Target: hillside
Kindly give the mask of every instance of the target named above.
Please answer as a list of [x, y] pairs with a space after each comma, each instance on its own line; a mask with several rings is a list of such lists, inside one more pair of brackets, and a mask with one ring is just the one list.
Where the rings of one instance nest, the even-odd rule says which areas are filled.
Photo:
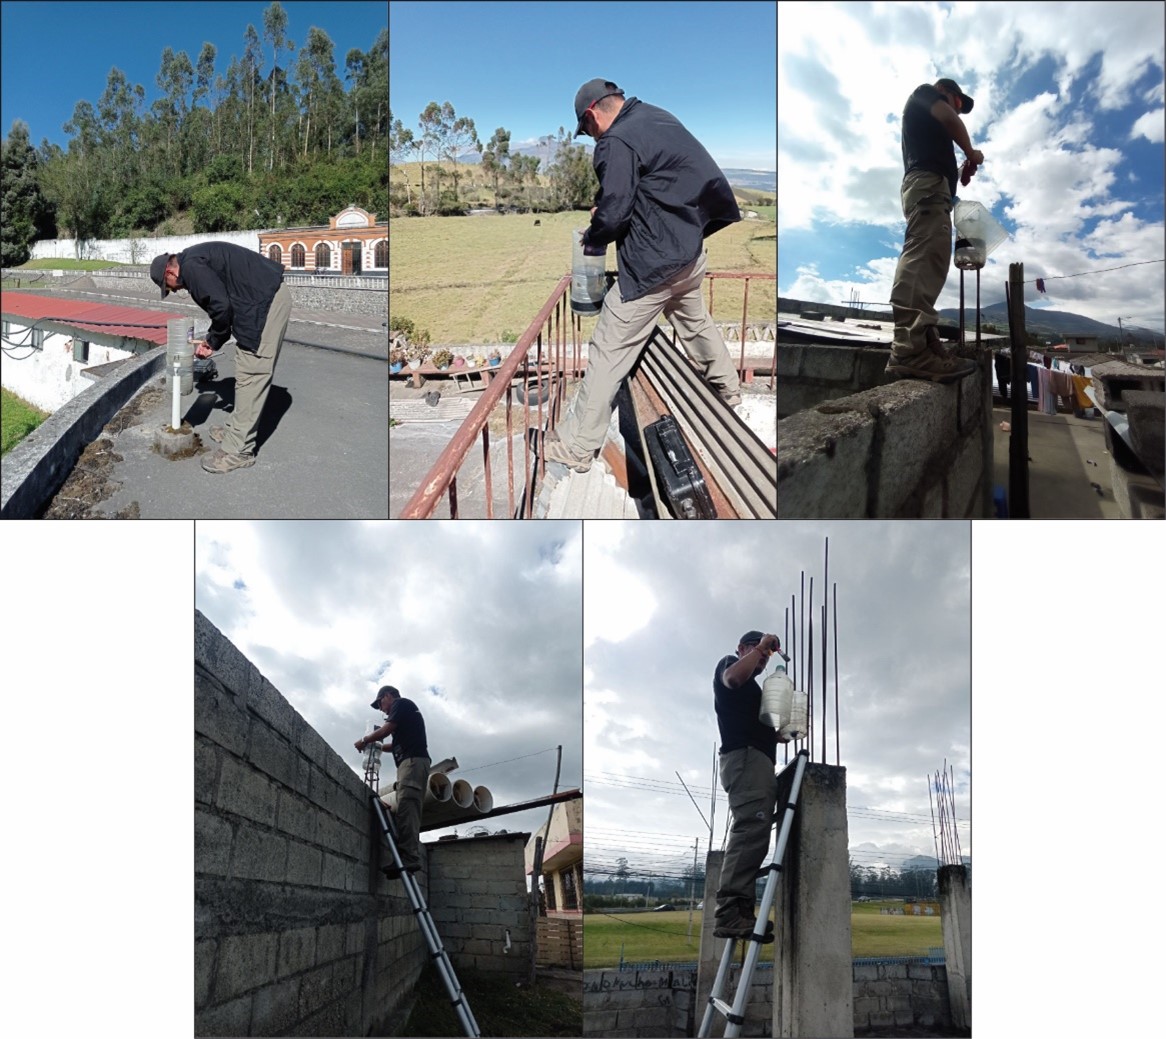
[[[1118, 339], [1122, 332], [1117, 325], [1110, 325], [1072, 312], [1038, 308], [1024, 307], [1026, 332], [1053, 337], [1071, 335], [1096, 336], [1102, 339]], [[1004, 330], [1008, 326], [1007, 303], [1002, 302], [979, 308], [982, 322], [996, 324]], [[939, 311], [940, 317], [955, 324], [959, 321], [959, 308], [947, 308]], [[1126, 328], [1125, 333], [1126, 342], [1133, 340], [1150, 344], [1150, 337], [1144, 334], [1140, 337]], [[968, 306], [966, 319], [974, 328], [975, 316], [974, 307]]]

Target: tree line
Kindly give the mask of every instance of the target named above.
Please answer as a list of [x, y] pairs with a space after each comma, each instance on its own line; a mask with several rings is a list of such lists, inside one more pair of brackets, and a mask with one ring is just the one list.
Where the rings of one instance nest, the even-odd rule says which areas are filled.
[[[458, 116], [452, 104], [431, 101], [419, 115], [416, 131], [389, 115], [389, 143], [390, 165], [411, 162], [420, 163], [420, 184], [416, 188], [407, 174], [390, 189], [390, 211], [392, 215], [464, 215], [471, 203], [487, 201], [497, 209], [543, 212], [590, 208], [599, 185], [586, 147], [574, 144], [566, 129], [560, 125], [557, 135], [540, 138], [538, 143], [548, 151], [548, 158], [511, 151], [511, 131], [499, 126], [483, 146], [472, 118]], [[492, 196], [484, 200], [482, 186], [475, 183], [468, 193], [463, 188], [459, 158], [472, 150], [482, 157], [478, 167]], [[546, 183], [539, 181], [540, 167]], [[453, 165], [450, 171], [441, 164]]]
[[181, 233], [168, 222], [179, 212], [188, 212], [193, 230], [200, 233], [328, 223], [328, 217], [350, 203], [384, 214], [388, 207], [388, 33], [382, 28], [368, 51], [351, 48], [338, 69], [332, 39], [314, 26], [300, 50], [287, 35], [287, 14], [276, 1], [264, 10], [263, 42], [252, 24], [244, 30], [242, 59], [233, 54], [227, 68], [216, 75], [217, 49], [205, 42], [194, 64], [184, 51], [163, 50], [155, 83], [162, 95], [146, 110], [144, 86], [130, 83], [122, 71], [112, 67], [100, 99], [78, 101], [64, 130], [69, 136], [66, 149], [45, 140], [34, 150], [26, 123], [16, 120], [3, 144], [3, 264], [25, 263], [31, 242], [41, 238], [71, 237], [79, 239], [131, 237], [140, 232]]

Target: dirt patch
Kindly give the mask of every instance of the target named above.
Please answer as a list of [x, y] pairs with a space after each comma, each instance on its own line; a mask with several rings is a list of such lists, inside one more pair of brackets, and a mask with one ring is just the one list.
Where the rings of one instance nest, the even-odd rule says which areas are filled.
[[[114, 449], [114, 438], [131, 427], [142, 423], [144, 414], [159, 404], [164, 396], [164, 388], [148, 388], [137, 395], [106, 424], [100, 436], [83, 450], [67, 479], [41, 515], [47, 519], [74, 519], [105, 518], [102, 514], [93, 512], [93, 506], [107, 499], [120, 488], [121, 484], [111, 478], [114, 465], [124, 460]], [[112, 518], [140, 518], [140, 506], [135, 500], [117, 512]]]

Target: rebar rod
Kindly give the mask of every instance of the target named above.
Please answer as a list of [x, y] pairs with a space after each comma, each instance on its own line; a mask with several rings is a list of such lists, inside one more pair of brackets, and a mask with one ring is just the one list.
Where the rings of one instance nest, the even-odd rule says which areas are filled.
[[837, 596], [837, 586], [835, 582], [833, 596], [834, 618], [834, 666], [835, 688], [835, 723], [836, 745], [836, 765], [840, 765], [840, 741], [839, 732], [840, 724], [838, 678], [838, 642], [837, 629], [838, 625], [837, 616], [838, 603]]

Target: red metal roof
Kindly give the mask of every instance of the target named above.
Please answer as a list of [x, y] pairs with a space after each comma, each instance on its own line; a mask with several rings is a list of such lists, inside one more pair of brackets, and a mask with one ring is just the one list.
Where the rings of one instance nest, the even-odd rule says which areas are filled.
[[[79, 329], [112, 336], [123, 336], [165, 345], [167, 341], [167, 321], [177, 316], [170, 312], [45, 296], [30, 292], [6, 290], [0, 296], [0, 309], [6, 314], [38, 320], [51, 319], [71, 324]], [[96, 325], [91, 322], [112, 322], [113, 324]], [[147, 325], [150, 327], [131, 327], [135, 325]]]

